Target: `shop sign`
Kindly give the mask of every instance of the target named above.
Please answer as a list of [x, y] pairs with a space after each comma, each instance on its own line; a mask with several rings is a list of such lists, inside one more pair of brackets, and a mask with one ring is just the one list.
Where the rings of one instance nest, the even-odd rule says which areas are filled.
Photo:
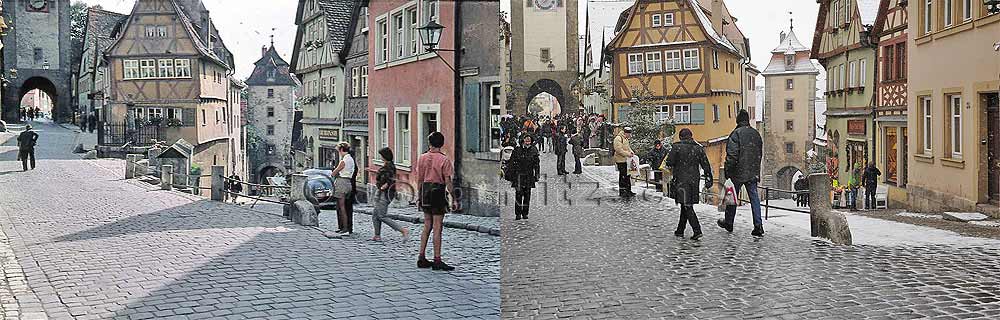
[[320, 127], [318, 136], [320, 140], [340, 140], [340, 136], [339, 131], [340, 130], [336, 129], [321, 128]]
[[866, 135], [867, 124], [867, 120], [848, 120], [847, 124], [848, 134], [853, 135], [859, 135], [863, 136]]

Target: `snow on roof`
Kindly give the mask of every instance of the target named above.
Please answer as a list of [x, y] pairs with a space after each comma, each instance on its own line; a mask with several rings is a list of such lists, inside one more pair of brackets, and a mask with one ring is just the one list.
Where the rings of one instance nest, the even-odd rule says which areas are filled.
[[770, 52], [775, 53], [779, 53], [796, 52], [809, 51], [810, 49], [804, 46], [797, 38], [792, 28], [789, 32], [781, 42], [778, 47], [775, 48]]
[[[592, 64], [590, 70], [597, 69], [601, 64], [600, 57], [601, 59], [602, 44], [610, 43], [615, 34], [614, 28], [621, 13], [628, 9], [633, 4], [630, 2], [587, 2], [589, 12], [589, 29], [590, 27], [589, 40], [592, 48], [591, 55]], [[585, 52], [586, 41], [580, 41], [581, 53]], [[585, 54], [580, 54], [580, 66], [585, 65]], [[581, 35], [586, 35], [586, 29], [587, 25], [585, 25], [583, 30], [579, 31]], [[605, 38], [601, 39], [602, 33]]]
[[695, 15], [699, 20], [699, 21], [704, 28], [707, 35], [716, 42], [721, 44], [727, 48], [735, 52], [739, 52], [728, 39], [721, 37], [713, 27], [710, 19], [707, 17], [705, 12], [701, 10], [697, 0], [688, 0], [690, 4], [691, 8], [694, 8]]
[[857, 0], [857, 8], [858, 8], [862, 24], [865, 25], [873, 25], [876, 19], [880, 4], [880, 0]]
[[774, 55], [771, 59], [768, 65], [762, 73], [764, 75], [790, 74], [807, 73], [818, 73], [819, 71], [812, 62], [810, 59], [797, 59], [795, 66], [793, 70], [785, 70], [785, 62], [783, 56], [779, 55]]

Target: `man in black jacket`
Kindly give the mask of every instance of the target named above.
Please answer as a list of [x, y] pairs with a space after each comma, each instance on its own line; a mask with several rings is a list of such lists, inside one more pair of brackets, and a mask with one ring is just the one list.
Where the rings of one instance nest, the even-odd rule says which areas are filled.
[[878, 178], [882, 173], [875, 165], [873, 161], [869, 162], [863, 173], [863, 178], [862, 178], [865, 189], [865, 209], [872, 210], [875, 208], [876, 201], [875, 197], [877, 188], [877, 182]]
[[569, 173], [565, 169], [565, 159], [567, 151], [567, 127], [561, 126], [558, 134], [554, 135], [552, 140], [553, 146], [553, 150], [557, 156], [557, 175], [565, 175]]
[[[666, 150], [663, 146], [662, 141], [657, 140], [653, 148], [647, 153], [645, 161], [650, 164], [652, 170], [654, 174], [654, 180], [657, 182], [663, 183], [662, 178], [663, 172], [659, 170], [662, 163], [667, 154]], [[656, 184], [656, 191], [662, 191], [662, 184]]]
[[27, 124], [24, 131], [17, 138], [19, 150], [19, 154], [18, 158], [22, 161], [23, 170], [28, 171], [29, 159], [30, 157], [30, 166], [32, 170], [35, 169], [36, 164], [34, 148], [39, 137], [37, 133], [33, 131], [31, 125]]
[[[764, 231], [761, 216], [760, 202], [757, 190], [759, 179], [762, 156], [762, 139], [758, 131], [750, 126], [749, 113], [745, 110], [740, 110], [737, 116], [737, 126], [730, 134], [726, 146], [726, 156], [724, 168], [725, 172], [725, 178], [731, 180], [735, 187], [736, 192], [739, 193], [741, 188], [745, 188], [750, 200], [754, 227], [752, 236], [763, 236]], [[718, 225], [732, 233], [737, 206], [726, 206], [725, 219], [716, 221]]]
[[693, 140], [692, 132], [687, 127], [679, 131], [680, 141], [673, 145], [665, 164], [673, 169], [673, 175], [670, 187], [670, 194], [681, 207], [679, 223], [675, 233], [676, 237], [683, 237], [686, 226], [689, 222], [694, 233], [691, 239], [696, 240], [702, 237], [702, 230], [696, 214], [693, 205], [699, 203], [702, 175], [706, 180], [706, 186], [711, 185], [713, 180], [711, 166], [703, 147]]

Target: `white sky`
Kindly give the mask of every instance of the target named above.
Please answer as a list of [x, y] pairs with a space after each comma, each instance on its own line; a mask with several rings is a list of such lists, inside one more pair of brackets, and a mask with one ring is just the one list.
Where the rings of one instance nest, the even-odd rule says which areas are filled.
[[[233, 52], [236, 64], [236, 77], [245, 80], [252, 72], [254, 62], [261, 57], [261, 47], [269, 44], [272, 28], [276, 29], [273, 33], [275, 37], [275, 45], [279, 54], [289, 62], [296, 31], [294, 20], [298, 2], [294, 0], [203, 0], [227, 47]], [[81, 0], [89, 5], [100, 5], [106, 10], [129, 15], [136, 0]]]

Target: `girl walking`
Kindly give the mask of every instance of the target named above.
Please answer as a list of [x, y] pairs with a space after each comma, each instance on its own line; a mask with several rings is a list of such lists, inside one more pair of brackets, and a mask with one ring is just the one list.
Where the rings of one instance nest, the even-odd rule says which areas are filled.
[[393, 220], [386, 217], [389, 204], [396, 198], [396, 169], [393, 162], [394, 158], [393, 154], [390, 148], [386, 147], [378, 151], [385, 164], [379, 170], [376, 177], [376, 185], [377, 189], [374, 201], [375, 206], [372, 218], [374, 229], [374, 237], [370, 240], [377, 241], [381, 241], [381, 225], [384, 223], [393, 229], [401, 233], [404, 243], [408, 240], [410, 233], [408, 229], [401, 227]]

